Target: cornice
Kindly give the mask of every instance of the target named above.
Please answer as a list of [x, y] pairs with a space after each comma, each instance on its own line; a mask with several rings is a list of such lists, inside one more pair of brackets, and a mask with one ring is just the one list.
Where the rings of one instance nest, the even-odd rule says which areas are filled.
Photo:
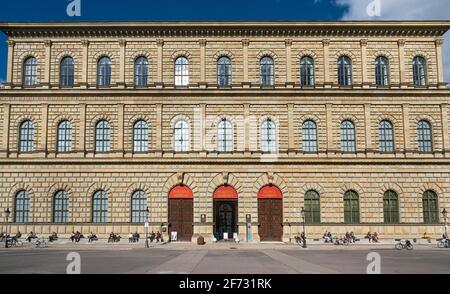
[[250, 88], [235, 88], [227, 89], [191, 87], [193, 88], [153, 88], [137, 89], [133, 88], [127, 89], [116, 88], [102, 89], [83, 89], [75, 88], [69, 89], [65, 88], [59, 89], [47, 89], [43, 88], [23, 89], [0, 89], [0, 97], [29, 96], [96, 96], [100, 97], [105, 96], [111, 97], [134, 96], [234, 96], [293, 96], [326, 96], [330, 97], [339, 96], [361, 96], [378, 97], [383, 96], [414, 97], [435, 96], [450, 97], [450, 88], [444, 88], [438, 89], [434, 88], [404, 89], [349, 88], [286, 88], [261, 89], [260, 87]]
[[432, 36], [436, 37], [443, 36], [450, 28], [450, 21], [375, 21], [371, 22], [365, 21], [343, 21], [341, 22], [80, 22], [74, 23], [70, 22], [52, 23], [0, 23], [0, 30], [10, 37], [15, 38], [79, 37], [153, 37], [157, 38], [172, 37], [264, 37], [272, 36], [279, 37], [317, 36], [321, 37], [342, 36], [368, 37], [375, 36], [387, 36], [406, 37], [410, 36], [427, 37]]
[[290, 157], [280, 157], [275, 160], [265, 161], [258, 156], [249, 157], [241, 156], [235, 156], [215, 158], [203, 157], [192, 157], [186, 157], [168, 158], [158, 157], [120, 158], [116, 157], [100, 158], [4, 158], [0, 158], [0, 170], [4, 169], [8, 169], [8, 165], [21, 165], [26, 166], [49, 165], [54, 166], [60, 164], [67, 168], [66, 164], [79, 165], [97, 165], [104, 169], [108, 166], [121, 165], [131, 165], [135, 164], [144, 165], [161, 165], [168, 164], [168, 166], [179, 165], [193, 165], [216, 164], [233, 165], [237, 164], [242, 165], [248, 164], [255, 165], [299, 165], [326, 166], [330, 165], [343, 167], [359, 165], [364, 166], [370, 165], [371, 166], [402, 166], [403, 169], [405, 165], [418, 166], [428, 166], [430, 169], [430, 165], [448, 167], [450, 160], [448, 157], [436, 158], [344, 158], [340, 157], [312, 158]]

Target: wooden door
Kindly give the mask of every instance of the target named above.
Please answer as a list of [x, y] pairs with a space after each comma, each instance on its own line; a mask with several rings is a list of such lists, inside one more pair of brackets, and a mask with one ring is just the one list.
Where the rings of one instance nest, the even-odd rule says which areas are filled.
[[169, 221], [170, 225], [169, 230], [169, 236], [171, 232], [177, 232], [177, 237], [178, 241], [191, 241], [193, 233], [193, 199], [169, 199]]
[[260, 241], [282, 241], [283, 230], [282, 205], [282, 199], [258, 199], [258, 209], [259, 231]]

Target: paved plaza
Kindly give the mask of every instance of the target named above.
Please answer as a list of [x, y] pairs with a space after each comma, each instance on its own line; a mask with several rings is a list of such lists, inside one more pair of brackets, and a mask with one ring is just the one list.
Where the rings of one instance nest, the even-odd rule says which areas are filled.
[[278, 243], [258, 244], [238, 244], [228, 243], [200, 246], [189, 243], [165, 244], [152, 244], [150, 248], [144, 248], [142, 244], [129, 244], [124, 242], [120, 244], [110, 244], [98, 243], [93, 245], [83, 244], [51, 244], [46, 248], [37, 249], [28, 244], [21, 248], [0, 249], [1, 265], [9, 265], [0, 267], [0, 274], [64, 274], [70, 261], [66, 260], [69, 252], [79, 252], [81, 259], [81, 273], [88, 274], [110, 273], [151, 274], [307, 274], [315, 273], [328, 274], [365, 274], [368, 265], [367, 256], [369, 252], [377, 252], [381, 258], [381, 274], [421, 274], [425, 273], [442, 274], [450, 274], [450, 249], [437, 249], [435, 245], [417, 245], [413, 251], [396, 251], [391, 244], [367, 246], [354, 246], [312, 245], [305, 249], [295, 245]]

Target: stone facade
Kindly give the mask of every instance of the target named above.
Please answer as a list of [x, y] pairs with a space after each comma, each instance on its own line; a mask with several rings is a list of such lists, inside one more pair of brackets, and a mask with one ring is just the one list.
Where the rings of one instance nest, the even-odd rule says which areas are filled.
[[[442, 216], [439, 212], [439, 223], [423, 224], [422, 194], [430, 189], [437, 194], [439, 211], [450, 206], [450, 116], [448, 108], [450, 93], [443, 80], [442, 37], [450, 25], [446, 23], [411, 22], [413, 23], [327, 23], [319, 24], [297, 23], [201, 23], [175, 24], [127, 23], [119, 28], [113, 24], [61, 24], [58, 31], [50, 24], [0, 24], [0, 28], [8, 35], [8, 74], [5, 88], [0, 90], [0, 207], [11, 210], [14, 221], [15, 193], [25, 189], [30, 194], [29, 219], [27, 223], [15, 223], [10, 218], [8, 231], [69, 234], [73, 229], [106, 235], [111, 231], [126, 234], [132, 231], [145, 232], [142, 223], [131, 224], [131, 194], [137, 190], [145, 191], [150, 214], [150, 230], [168, 230], [168, 192], [177, 184], [189, 185], [194, 195], [194, 236], [203, 235], [209, 240], [213, 233], [213, 191], [223, 184], [232, 185], [238, 193], [238, 233], [245, 240], [246, 214], [252, 217], [252, 239], [258, 241], [258, 192], [264, 185], [275, 184], [283, 193], [283, 240], [288, 240], [302, 229], [301, 210], [306, 192], [313, 189], [320, 194], [321, 224], [306, 224], [308, 237], [319, 238], [325, 230], [338, 234], [353, 231], [359, 236], [375, 230], [383, 237], [419, 237], [425, 232], [436, 237], [443, 234]], [[261, 153], [260, 127], [262, 118], [270, 117], [276, 124], [278, 150], [276, 154]], [[173, 152], [173, 124], [180, 116], [190, 124], [190, 152]], [[344, 224], [343, 194], [349, 190], [356, 191], [360, 198], [360, 224]], [[224, 116], [233, 123], [233, 152], [217, 153], [217, 124]], [[108, 223], [92, 223], [92, 195], [99, 189], [106, 190], [109, 200]], [[399, 195], [399, 224], [383, 224], [383, 192], [393, 190]], [[95, 125], [102, 118], [111, 125], [111, 151], [103, 153], [94, 152]], [[149, 123], [149, 152], [133, 153], [133, 125], [140, 118]], [[310, 118], [317, 124], [318, 151], [311, 154], [302, 151], [302, 123]], [[68, 223], [53, 223], [54, 193], [60, 190], [70, 193]], [[340, 123], [351, 119], [356, 129], [356, 151], [349, 153], [340, 151]], [[64, 56], [71, 56], [75, 63], [75, 86], [69, 89], [59, 87], [59, 63]], [[378, 125], [384, 118], [393, 123], [395, 152], [380, 153]], [[19, 127], [24, 120], [31, 120], [35, 126], [33, 152], [18, 153]], [[73, 127], [71, 152], [57, 153], [57, 125], [63, 120], [69, 120]], [[432, 152], [418, 152], [416, 123], [426, 119], [432, 126]], [[145, 88], [134, 88], [134, 59], [144, 55], [149, 61], [149, 85]], [[313, 57], [315, 64], [315, 86], [300, 86], [299, 59], [305, 55]], [[275, 66], [275, 81], [273, 87], [260, 87], [259, 60], [264, 56], [272, 56]], [[338, 86], [337, 60], [342, 54], [352, 58], [353, 86]], [[217, 58], [228, 55], [232, 63], [232, 86], [223, 88], [217, 85]], [[174, 86], [174, 60], [183, 55], [189, 60], [189, 86], [181, 88]], [[390, 60], [390, 87], [375, 86], [375, 59], [384, 55]], [[97, 60], [107, 55], [112, 61], [111, 87], [97, 88]], [[416, 55], [427, 59], [427, 86], [413, 86], [412, 60]], [[37, 59], [37, 84], [31, 88], [22, 86], [24, 61], [29, 55]]]

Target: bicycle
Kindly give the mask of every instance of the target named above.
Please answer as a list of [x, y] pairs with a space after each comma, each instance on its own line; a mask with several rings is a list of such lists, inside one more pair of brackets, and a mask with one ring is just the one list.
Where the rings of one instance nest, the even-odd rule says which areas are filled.
[[46, 245], [46, 241], [43, 239], [37, 239], [35, 242], [36, 248], [44, 248], [48, 247]]
[[11, 247], [21, 247], [23, 246], [23, 242], [19, 240], [16, 238], [12, 238], [8, 240], [10, 248]]
[[395, 246], [396, 249], [399, 250], [405, 249], [409, 250], [413, 250], [413, 246], [412, 243], [408, 240], [400, 240]]
[[439, 240], [437, 244], [438, 248], [450, 248], [450, 239], [443, 239]]

